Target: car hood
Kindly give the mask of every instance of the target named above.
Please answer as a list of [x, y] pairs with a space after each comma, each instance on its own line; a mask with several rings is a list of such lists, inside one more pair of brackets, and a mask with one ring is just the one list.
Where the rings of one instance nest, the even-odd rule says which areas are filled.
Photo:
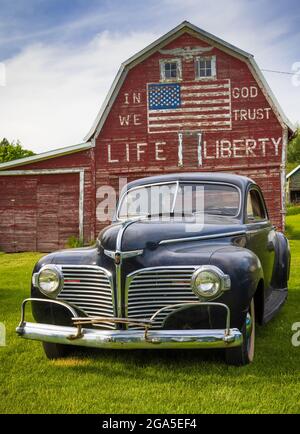
[[[126, 227], [123, 233], [122, 240], [121, 250], [124, 251], [148, 248], [155, 248], [162, 240], [170, 240], [186, 238], [201, 237], [218, 238], [228, 236], [233, 233], [245, 232], [245, 227], [239, 221], [233, 218], [221, 216], [206, 216], [202, 226], [194, 220], [188, 223], [178, 222], [174, 218], [168, 221], [147, 219], [133, 222]], [[104, 249], [111, 250], [115, 250], [117, 237], [120, 231], [128, 223], [118, 224], [113, 224], [105, 228], [99, 235], [98, 241]]]

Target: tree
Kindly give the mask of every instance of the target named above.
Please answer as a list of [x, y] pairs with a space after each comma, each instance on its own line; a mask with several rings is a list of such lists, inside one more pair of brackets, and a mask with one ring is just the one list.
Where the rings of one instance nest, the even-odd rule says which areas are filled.
[[12, 141], [11, 143], [5, 138], [3, 138], [0, 142], [0, 163], [2, 163], [18, 159], [35, 155], [35, 153], [29, 150], [23, 149], [19, 141], [16, 142]]
[[293, 139], [289, 142], [288, 146], [287, 155], [287, 159], [288, 163], [296, 163], [300, 164], [300, 128], [298, 128], [296, 133]]

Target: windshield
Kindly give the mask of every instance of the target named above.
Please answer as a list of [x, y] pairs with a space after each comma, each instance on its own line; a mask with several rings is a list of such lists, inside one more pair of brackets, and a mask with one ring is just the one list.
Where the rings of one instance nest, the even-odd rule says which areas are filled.
[[202, 214], [230, 216], [234, 217], [238, 215], [240, 206], [240, 197], [239, 190], [232, 185], [212, 183], [184, 183], [172, 182], [172, 183], [148, 185], [137, 187], [130, 190], [122, 197], [118, 210], [117, 217], [121, 220], [125, 220], [133, 218], [163, 216], [186, 216]]

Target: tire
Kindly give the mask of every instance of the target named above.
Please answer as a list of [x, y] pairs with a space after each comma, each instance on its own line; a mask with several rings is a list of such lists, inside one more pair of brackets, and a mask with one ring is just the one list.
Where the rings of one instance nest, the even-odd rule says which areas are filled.
[[46, 342], [42, 342], [43, 348], [47, 358], [50, 359], [56, 359], [61, 358], [68, 357], [72, 350], [72, 347], [68, 345]]
[[[238, 366], [243, 366], [248, 364], [252, 362], [254, 358], [255, 342], [255, 314], [254, 299], [252, 299], [249, 308], [245, 322], [242, 328], [243, 342], [241, 346], [237, 347], [229, 348], [225, 350], [226, 363], [229, 365]], [[251, 329], [247, 333], [247, 319], [251, 318]]]

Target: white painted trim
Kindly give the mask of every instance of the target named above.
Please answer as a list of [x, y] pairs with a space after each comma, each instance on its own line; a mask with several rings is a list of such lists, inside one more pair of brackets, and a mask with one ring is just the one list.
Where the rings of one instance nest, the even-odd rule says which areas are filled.
[[[195, 58], [195, 80], [197, 81], [216, 80], [217, 78], [216, 59], [216, 55], [210, 55], [212, 56], [206, 55], [201, 55], [196, 57]], [[201, 76], [197, 73], [200, 72], [200, 64], [198, 63], [203, 60], [210, 60], [211, 62], [211, 75], [209, 76]]]
[[287, 125], [291, 131], [295, 131], [295, 127], [287, 118], [284, 114], [278, 102], [266, 81], [262, 73], [259, 69], [253, 57], [253, 55], [238, 48], [186, 21], [185, 21], [137, 53], [122, 64], [115, 78], [104, 102], [101, 107], [91, 128], [84, 140], [90, 140], [92, 137], [97, 138], [101, 130], [113, 104], [126, 77], [129, 70], [137, 64], [142, 62], [146, 58], [176, 38], [181, 34], [187, 31], [194, 34], [210, 44], [213, 40], [215, 46], [221, 50], [240, 59], [248, 64], [255, 78], [261, 85], [270, 104], [274, 109], [280, 123]]
[[202, 132], [198, 132], [197, 134], [198, 138], [197, 152], [198, 156], [198, 166], [201, 167], [203, 163], [202, 152]]
[[300, 165], [299, 165], [290, 172], [286, 175], [286, 179], [289, 179], [290, 177], [291, 176], [295, 173], [300, 169]]
[[18, 170], [0, 171], [0, 176], [22, 176], [27, 175], [25, 176], [36, 175], [45, 175], [66, 174], [79, 173], [79, 238], [83, 240], [84, 232], [84, 186], [85, 170], [82, 168], [73, 168], [71, 169], [42, 169], [22, 170]]
[[296, 132], [296, 128], [285, 115], [278, 101], [266, 80], [263, 74], [257, 64], [254, 58], [249, 58], [250, 64], [253, 69], [253, 75], [257, 80], [258, 84], [261, 84], [261, 89], [276, 115], [283, 126], [287, 126], [292, 132]]
[[[160, 78], [160, 82], [163, 83], [176, 83], [182, 81], [182, 62], [180, 58], [165, 59], [165, 58], [159, 60]], [[176, 63], [176, 72], [177, 76], [173, 78], [166, 78], [165, 73], [165, 64], [167, 63]]]
[[75, 168], [67, 169], [69, 168], [65, 169], [42, 169], [16, 170], [0, 171], [0, 176], [29, 175], [44, 175], [71, 173], [79, 173], [85, 169], [79, 168]]
[[40, 161], [46, 160], [52, 158], [78, 152], [92, 148], [95, 145], [91, 142], [86, 142], [81, 144], [71, 146], [50, 151], [39, 154], [33, 156], [22, 158], [15, 160], [3, 163], [0, 164], [0, 171], [7, 168], [34, 163]]
[[284, 232], [285, 228], [285, 224], [286, 204], [286, 160], [287, 156], [288, 136], [289, 136], [287, 127], [285, 127], [283, 131], [282, 148], [282, 162], [280, 170], [281, 170], [281, 189], [282, 207], [281, 212], [282, 222], [282, 229]]
[[79, 239], [82, 240], [84, 239], [84, 228], [83, 224], [84, 220], [84, 182], [85, 174], [83, 169], [79, 173], [79, 221]]
[[182, 132], [178, 132], [178, 166], [181, 167], [183, 166], [183, 134]]

